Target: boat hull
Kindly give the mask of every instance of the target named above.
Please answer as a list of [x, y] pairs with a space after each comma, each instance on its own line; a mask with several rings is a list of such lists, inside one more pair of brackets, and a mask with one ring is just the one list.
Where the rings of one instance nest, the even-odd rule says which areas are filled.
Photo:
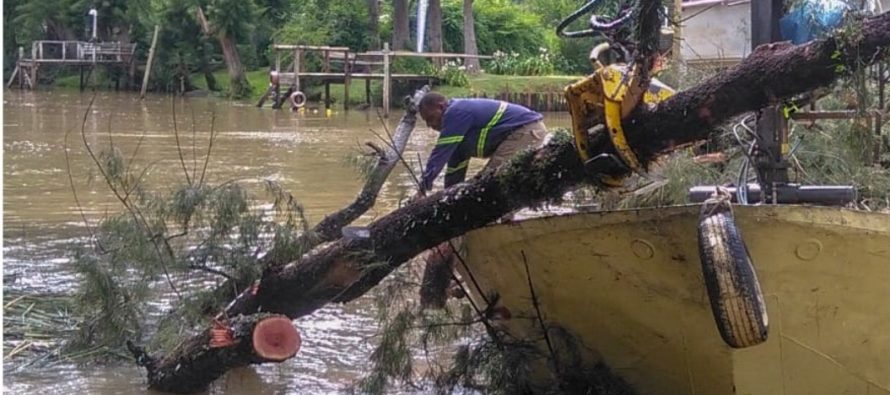
[[[585, 213], [539, 218], [478, 229], [466, 235], [468, 273], [462, 266], [459, 271], [475, 301], [484, 303], [483, 295], [498, 294], [498, 303], [509, 309], [511, 318], [495, 322], [513, 337], [533, 340], [543, 355], [551, 351], [542, 339], [541, 320], [548, 327], [559, 327], [579, 344], [586, 364], [602, 362], [641, 394], [751, 394], [755, 395], [840, 394], [890, 395], [890, 215], [831, 208], [794, 206], [736, 206], [735, 217], [751, 255], [766, 300], [770, 331], [766, 343], [743, 349], [732, 349], [721, 340], [711, 311], [699, 261], [696, 234], [699, 206], [679, 206], [665, 208]], [[530, 285], [534, 288], [540, 312], [533, 306]]]

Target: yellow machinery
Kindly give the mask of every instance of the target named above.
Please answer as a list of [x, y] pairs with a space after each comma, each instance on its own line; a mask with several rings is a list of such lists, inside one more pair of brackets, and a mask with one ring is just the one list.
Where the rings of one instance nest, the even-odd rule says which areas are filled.
[[[622, 163], [631, 170], [638, 172], [642, 171], [640, 162], [627, 142], [621, 123], [638, 104], [656, 104], [675, 94], [673, 89], [653, 78], [648, 83], [643, 80], [639, 64], [628, 65], [619, 63], [606, 65], [600, 61], [600, 56], [611, 47], [609, 43], [602, 43], [591, 52], [591, 60], [595, 69], [594, 73], [582, 80], [565, 88], [565, 95], [572, 118], [574, 136], [579, 155], [587, 163], [594, 162], [604, 157], [591, 158], [588, 149], [588, 132], [598, 125], [603, 125], [607, 128], [613, 145]], [[601, 181], [608, 186], [621, 186], [621, 181], [611, 177], [602, 177]]]

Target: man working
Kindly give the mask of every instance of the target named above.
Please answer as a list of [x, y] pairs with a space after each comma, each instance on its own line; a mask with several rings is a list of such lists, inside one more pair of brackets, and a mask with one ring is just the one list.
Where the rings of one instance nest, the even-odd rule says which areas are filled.
[[[420, 115], [431, 129], [441, 132], [426, 166], [416, 198], [422, 196], [431, 189], [436, 178], [445, 166], [445, 188], [464, 181], [470, 157], [490, 158], [483, 170], [495, 169], [523, 149], [537, 147], [543, 143], [546, 133], [546, 128], [542, 121], [543, 116], [522, 106], [489, 99], [447, 99], [439, 93], [429, 92], [423, 96], [418, 106]], [[450, 242], [445, 242], [430, 250], [426, 255], [427, 266], [424, 272], [421, 290], [421, 304], [425, 307], [443, 308], [446, 299], [445, 294], [449, 283], [448, 279], [452, 272], [454, 252], [463, 253], [463, 237], [459, 236]], [[451, 284], [449, 293], [460, 288], [457, 284]]]
[[497, 168], [516, 153], [524, 149], [541, 145], [547, 132], [546, 127], [542, 121], [542, 115], [519, 105], [488, 99], [447, 99], [439, 93], [429, 92], [420, 100], [419, 113], [428, 126], [440, 133], [423, 174], [418, 195], [422, 195], [431, 189], [436, 178], [446, 165], [445, 180], [445, 188], [464, 180], [470, 157], [490, 158], [483, 171]]

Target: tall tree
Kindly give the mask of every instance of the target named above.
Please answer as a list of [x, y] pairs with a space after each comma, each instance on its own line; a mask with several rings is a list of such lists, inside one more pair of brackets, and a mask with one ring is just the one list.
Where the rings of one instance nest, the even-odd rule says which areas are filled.
[[394, 9], [393, 16], [393, 27], [392, 48], [396, 50], [408, 49], [409, 41], [409, 29], [408, 6], [408, 0], [393, 0], [393, 5]]
[[237, 47], [237, 38], [242, 37], [247, 37], [252, 27], [250, 23], [256, 11], [255, 6], [252, 1], [231, 0], [211, 0], [207, 7], [207, 15], [201, 6], [197, 8], [197, 17], [204, 33], [209, 36], [214, 36], [219, 40], [230, 79], [229, 95], [233, 97], [244, 97], [250, 95], [251, 87], [246, 77], [243, 65]]
[[368, 35], [370, 48], [375, 50], [380, 49], [381, 46], [379, 34], [379, 0], [367, 0], [368, 8]]
[[[473, 0], [463, 0], [463, 26], [464, 48], [464, 53], [477, 56], [478, 52], [476, 41], [475, 28], [475, 21], [473, 13]], [[469, 73], [476, 73], [480, 70], [480, 66], [478, 58], [465, 58], [465, 65]]]
[[[429, 0], [428, 7], [427, 30], [427, 34], [429, 46], [431, 52], [443, 52], [442, 15], [441, 0]], [[442, 62], [442, 58], [434, 58], [435, 64], [441, 66]]]

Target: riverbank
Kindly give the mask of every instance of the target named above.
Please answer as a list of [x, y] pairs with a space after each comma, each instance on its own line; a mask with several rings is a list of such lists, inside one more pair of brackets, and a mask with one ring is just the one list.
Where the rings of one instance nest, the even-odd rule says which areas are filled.
[[[510, 94], [516, 95], [535, 94], [546, 96], [561, 96], [565, 86], [581, 78], [581, 76], [554, 75], [550, 76], [524, 76], [481, 74], [468, 76], [468, 86], [460, 87], [445, 85], [436, 86], [434, 89], [449, 97], [510, 97]], [[226, 70], [220, 70], [213, 73], [220, 91], [209, 91], [204, 76], [197, 73], [192, 75], [191, 82], [198, 90], [191, 95], [210, 96], [223, 96], [229, 85], [229, 79]], [[262, 96], [269, 84], [268, 69], [263, 68], [247, 72], [246, 76], [253, 89], [251, 96], [241, 101], [254, 103]], [[365, 84], [359, 81], [350, 85], [349, 103], [350, 107], [366, 105]], [[79, 74], [57, 76], [52, 87], [67, 89], [79, 89]], [[310, 102], [322, 106], [324, 85], [307, 86], [305, 92]], [[341, 84], [332, 84], [330, 92], [333, 107], [342, 106], [344, 91]], [[382, 81], [372, 81], [370, 86], [372, 103], [379, 106], [382, 95]], [[94, 80], [100, 81], [96, 84], [103, 89], [113, 89], [115, 83], [100, 73]]]
[[[524, 93], [561, 94], [566, 85], [578, 80], [581, 76], [520, 76], [485, 74], [468, 76], [469, 85], [465, 87], [459, 87], [444, 85], [434, 87], [435, 90], [449, 97], [460, 97], [483, 96], [492, 97], [506, 93]], [[265, 91], [269, 83], [267, 69], [261, 69], [248, 72], [247, 77], [253, 88], [253, 93], [250, 98], [245, 100], [256, 102]], [[365, 104], [365, 84], [361, 81], [350, 84], [349, 106], [360, 106]], [[323, 99], [324, 85], [309, 86], [305, 91], [311, 102], [320, 103]], [[334, 106], [340, 106], [343, 101], [344, 91], [341, 84], [332, 84], [330, 90], [331, 97]], [[382, 82], [374, 81], [371, 84], [371, 100], [378, 104], [382, 94]], [[228, 74], [223, 70], [213, 73], [218, 85], [223, 90], [228, 88]], [[206, 82], [202, 75], [194, 75], [191, 82], [200, 89], [206, 89]]]

